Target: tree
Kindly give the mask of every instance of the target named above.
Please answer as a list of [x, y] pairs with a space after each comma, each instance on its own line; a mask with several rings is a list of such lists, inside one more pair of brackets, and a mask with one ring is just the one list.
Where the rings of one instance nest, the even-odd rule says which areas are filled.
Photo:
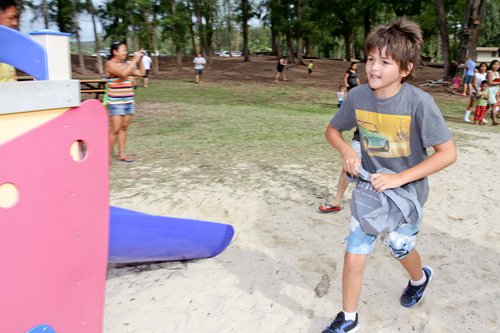
[[436, 7], [438, 14], [440, 35], [441, 39], [443, 60], [444, 68], [443, 73], [444, 77], [452, 75], [451, 70], [450, 47], [449, 39], [448, 26], [446, 18], [446, 12], [445, 7], [444, 0], [436, 0]]
[[77, 41], [77, 47], [79, 62], [79, 67], [82, 73], [83, 73], [85, 68], [85, 64], [83, 55], [82, 50], [80, 37], [78, 19], [78, 4], [79, 6], [78, 0], [73, 0], [72, 4], [74, 29], [74, 31], [73, 31]]
[[204, 54], [208, 58], [208, 62], [212, 61], [211, 60], [212, 40], [214, 31], [213, 27], [215, 14], [215, 0], [191, 0], [193, 8], [195, 19], [196, 17], [196, 24], [200, 46], [200, 52]]
[[249, 54], [249, 32], [248, 21], [252, 18], [253, 14], [249, 0], [240, 0], [240, 14], [238, 18], [241, 23], [242, 32], [243, 36], [243, 51], [244, 61], [246, 62], [250, 61]]
[[[189, 30], [192, 26], [190, 10], [186, 3], [181, 1], [177, 2], [176, 0], [170, 0], [170, 6], [165, 7], [165, 15], [162, 19], [162, 23], [161, 23], [163, 35], [165, 38], [169, 37], [173, 44], [176, 56], [177, 65], [180, 69], [182, 65], [182, 50], [187, 41], [187, 35]], [[196, 50], [194, 46], [192, 50]]]
[[41, 5], [42, 16], [43, 16], [45, 30], [49, 28], [49, 18], [48, 13], [47, 2], [46, 0], [42, 0]]
[[104, 76], [103, 65], [102, 59], [100, 53], [100, 46], [99, 37], [97, 33], [95, 8], [93, 4], [92, 0], [86, 0], [86, 8], [87, 12], [91, 15], [93, 29], [95, 44], [96, 62], [96, 66], [98, 70], [100, 76], [102, 77]]
[[305, 65], [303, 61], [303, 37], [302, 32], [303, 34], [302, 19], [303, 19], [302, 12], [302, 1], [300, 0], [296, 0], [296, 7], [295, 5], [297, 18], [296, 31], [297, 55], [297, 62], [300, 64]]
[[481, 29], [481, 24], [484, 17], [486, 6], [486, 0], [468, 0], [465, 8], [463, 28], [460, 35], [460, 44], [457, 62], [462, 63], [469, 57], [475, 59], [476, 55], [476, 46], [477, 48]]
[[228, 44], [228, 50], [231, 51], [232, 49], [232, 8], [231, 3], [232, 5], [232, 0], [225, 0], [227, 5], [227, 13], [226, 18], [227, 24]]
[[486, 7], [486, 13], [485, 13], [480, 36], [479, 41], [479, 46], [500, 46], [500, 24], [497, 23], [500, 22], [500, 2], [496, 1], [488, 1]]

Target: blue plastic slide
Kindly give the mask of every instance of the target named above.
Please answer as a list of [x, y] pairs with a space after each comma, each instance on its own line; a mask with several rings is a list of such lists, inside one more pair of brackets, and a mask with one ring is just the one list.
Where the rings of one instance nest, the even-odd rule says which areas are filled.
[[121, 263], [183, 260], [213, 257], [221, 253], [229, 244], [234, 234], [234, 228], [230, 225], [211, 222], [150, 215], [126, 209], [110, 206], [110, 228], [109, 263]]

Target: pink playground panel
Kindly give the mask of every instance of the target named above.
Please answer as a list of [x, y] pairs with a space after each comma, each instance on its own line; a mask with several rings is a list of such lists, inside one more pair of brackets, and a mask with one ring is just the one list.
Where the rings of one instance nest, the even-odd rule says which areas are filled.
[[[101, 103], [95, 100], [83, 102], [80, 107], [70, 109], [57, 117], [5, 143], [0, 146], [0, 185], [7, 183], [14, 184], [18, 193], [18, 200], [12, 207], [0, 208], [0, 261], [3, 267], [0, 284], [0, 332], [15, 333], [25, 332], [38, 325], [47, 324], [57, 332], [86, 333], [102, 332], [102, 326], [106, 271], [108, 252], [109, 204], [107, 115]], [[70, 156], [70, 146], [79, 140], [84, 143], [84, 157], [76, 161]]]

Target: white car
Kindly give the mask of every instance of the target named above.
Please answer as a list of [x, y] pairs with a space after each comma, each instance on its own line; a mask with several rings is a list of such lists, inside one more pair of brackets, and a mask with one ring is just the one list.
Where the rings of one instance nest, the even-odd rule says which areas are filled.
[[218, 56], [221, 57], [238, 57], [242, 56], [242, 52], [238, 51], [220, 51], [219, 53], [218, 51]]

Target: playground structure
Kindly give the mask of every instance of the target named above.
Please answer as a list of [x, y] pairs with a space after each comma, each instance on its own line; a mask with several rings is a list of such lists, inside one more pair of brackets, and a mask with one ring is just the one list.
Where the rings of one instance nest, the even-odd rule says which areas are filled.
[[33, 40], [11, 29], [0, 26], [0, 62], [7, 63], [35, 77], [38, 81], [1, 83], [0, 92], [0, 171], [0, 258], [6, 268], [0, 286], [1, 332], [46, 332], [102, 332], [102, 326], [107, 263], [179, 260], [212, 257], [224, 251], [235, 233], [232, 227], [224, 224], [149, 215], [119, 208], [109, 207], [108, 133], [107, 114], [100, 101], [91, 100], [80, 103], [80, 83], [71, 79], [71, 65], [69, 59], [69, 34], [47, 31], [32, 33]]

